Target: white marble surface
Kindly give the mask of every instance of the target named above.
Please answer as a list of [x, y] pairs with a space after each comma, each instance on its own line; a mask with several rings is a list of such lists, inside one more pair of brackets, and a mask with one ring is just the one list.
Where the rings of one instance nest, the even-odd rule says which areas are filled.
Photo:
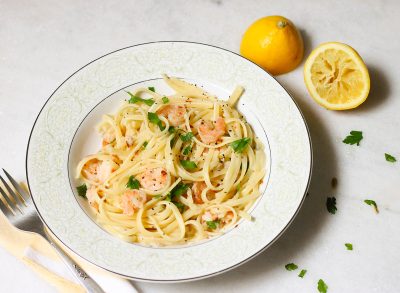
[[[309, 196], [295, 221], [283, 236], [268, 250], [253, 260], [237, 269], [213, 278], [189, 283], [168, 285], [133, 283], [141, 292], [205, 292], [316, 292], [317, 281], [321, 277], [329, 285], [329, 292], [397, 292], [400, 273], [400, 161], [392, 165], [384, 160], [384, 153], [388, 152], [400, 159], [400, 107], [399, 90], [400, 42], [396, 32], [400, 25], [400, 2], [395, 0], [335, 1], [230, 1], [226, 0], [202, 1], [98, 1], [0, 0], [0, 166], [10, 171], [22, 180], [24, 176], [24, 165], [26, 145], [31, 127], [42, 105], [58, 85], [73, 72], [93, 59], [116, 49], [138, 43], [161, 40], [187, 40], [207, 43], [237, 51], [243, 31], [254, 20], [265, 15], [282, 14], [293, 20], [302, 31], [306, 46], [306, 54], [319, 43], [327, 41], [342, 41], [356, 48], [363, 57], [370, 71], [372, 83], [371, 93], [366, 103], [356, 110], [347, 112], [333, 112], [322, 109], [311, 100], [304, 85], [301, 68], [278, 78], [298, 102], [308, 122], [313, 140], [315, 162]], [[5, 292], [53, 292], [53, 288], [40, 279], [5, 251], [0, 248], [0, 291]], [[359, 147], [346, 145], [341, 142], [349, 130], [363, 130], [365, 138]], [[298, 278], [296, 272], [285, 271], [284, 264], [294, 262], [309, 271], [304, 279]], [[336, 215], [329, 214], [325, 207], [326, 196], [336, 196], [338, 211]], [[376, 200], [381, 212], [377, 214], [362, 201], [367, 198]], [[338, 186], [334, 191], [329, 184], [333, 176], [338, 177]], [[354, 243], [354, 251], [346, 251], [344, 242]]]

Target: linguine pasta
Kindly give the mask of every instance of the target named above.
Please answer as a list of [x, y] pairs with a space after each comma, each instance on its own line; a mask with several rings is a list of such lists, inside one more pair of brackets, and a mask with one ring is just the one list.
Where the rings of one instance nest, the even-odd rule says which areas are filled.
[[244, 118], [234, 107], [244, 89], [238, 86], [227, 101], [219, 100], [199, 87], [175, 78], [164, 76], [164, 80], [176, 93], [167, 97], [157, 93], [154, 88], [140, 88], [133, 92], [127, 92], [128, 101], [123, 102], [116, 114], [104, 115], [97, 129], [104, 140], [100, 151], [81, 160], [77, 167], [77, 178], [83, 181], [83, 185], [78, 187], [79, 194], [87, 198], [90, 205], [96, 215], [97, 220], [106, 230], [128, 241], [153, 246], [165, 246], [192, 243], [218, 235], [236, 225], [240, 218], [252, 220], [251, 216], [246, 212], [260, 195], [260, 185], [264, 177], [266, 161], [264, 147]]

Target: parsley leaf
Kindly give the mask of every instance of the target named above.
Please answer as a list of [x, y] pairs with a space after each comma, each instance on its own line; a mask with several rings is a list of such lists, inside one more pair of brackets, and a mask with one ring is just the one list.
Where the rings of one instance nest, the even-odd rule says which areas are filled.
[[162, 102], [165, 104], [169, 103], [169, 101], [170, 101], [168, 97], [164, 96], [163, 98], [162, 96]]
[[183, 155], [188, 155], [191, 151], [191, 149], [192, 151], [191, 146], [186, 146], [188, 147], [184, 148], [183, 153]]
[[297, 265], [293, 263], [290, 263], [285, 265], [286, 270], [291, 271], [295, 270], [299, 267]]
[[349, 135], [342, 141], [343, 143], [352, 145], [357, 144], [358, 147], [360, 144], [360, 142], [363, 138], [362, 131], [356, 131], [354, 130], [350, 132], [350, 135]]
[[155, 195], [152, 197], [158, 199], [162, 197], [162, 194], [157, 194], [159, 195]]
[[243, 138], [238, 140], [237, 140], [230, 143], [230, 146], [233, 148], [234, 152], [238, 153], [242, 153], [247, 146], [251, 141], [251, 138]]
[[87, 188], [86, 184], [82, 184], [82, 185], [76, 187], [79, 197], [80, 196], [84, 198], [87, 198], [86, 194], [87, 190]]
[[236, 192], [239, 192], [241, 188], [241, 184], [239, 183], [236, 188]]
[[127, 92], [130, 96], [131, 97], [128, 101], [129, 103], [134, 104], [140, 102], [142, 102], [149, 106], [151, 106], [153, 105], [155, 101], [152, 99], [143, 99], [137, 96], [136, 96], [129, 92]]
[[334, 214], [335, 214], [337, 210], [336, 203], [336, 198], [334, 197], [328, 197], [326, 202], [326, 206], [329, 213]]
[[183, 204], [179, 202], [172, 202], [176, 207], [177, 205], [177, 207], [182, 214], [184, 210], [184, 204]]
[[185, 142], [186, 142], [190, 141], [193, 137], [194, 136], [192, 132], [189, 132], [185, 134], [180, 136], [181, 140]]
[[127, 188], [132, 189], [139, 189], [140, 185], [139, 181], [133, 176], [130, 176], [126, 185]]
[[190, 171], [196, 169], [197, 167], [196, 163], [192, 161], [188, 160], [181, 160], [180, 162], [181, 164], [185, 169]]
[[307, 271], [308, 270], [302, 269], [299, 274], [298, 277], [303, 278], [305, 275]]
[[155, 87], [148, 87], [148, 91], [149, 90], [153, 92], [155, 92]]
[[385, 153], [385, 157], [386, 161], [393, 163], [396, 162], [396, 158], [389, 154]]
[[320, 293], [327, 293], [328, 286], [325, 283], [321, 278], [318, 282], [318, 286], [317, 288]]
[[175, 132], [176, 131], [175, 128], [176, 127], [170, 126], [168, 130], [169, 133], [171, 134]]
[[159, 127], [162, 132], [165, 128], [165, 126], [163, 126], [162, 122], [159, 118], [157, 114], [152, 112], [148, 112], [148, 116], [149, 122], [150, 122], [159, 126]]
[[365, 203], [371, 206], [373, 206], [376, 213], [379, 213], [378, 207], [375, 201], [374, 200], [370, 200], [366, 199], [368, 200], [364, 200]]
[[149, 142], [145, 141], [142, 146], [144, 149], [147, 147], [148, 143]]
[[220, 220], [216, 220], [214, 221], [206, 221], [206, 223], [208, 227], [208, 228], [212, 229], [216, 229], [220, 222]]
[[178, 197], [185, 194], [187, 190], [189, 187], [189, 185], [185, 184], [181, 182], [180, 181], [167, 195], [166, 200], [171, 201], [176, 197]]
[[350, 243], [345, 243], [345, 245], [348, 251], [349, 250], [353, 250], [353, 245]]

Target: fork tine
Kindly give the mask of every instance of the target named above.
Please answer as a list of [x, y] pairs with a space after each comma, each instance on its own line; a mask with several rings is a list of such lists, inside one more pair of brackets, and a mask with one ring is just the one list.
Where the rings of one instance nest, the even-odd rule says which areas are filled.
[[[13, 204], [9, 198], [6, 193], [0, 185], [0, 192], [2, 196], [2, 198], [0, 201], [0, 206], [4, 214], [8, 215], [10, 210], [14, 216], [15, 214], [15, 212], [13, 208]], [[18, 206], [17, 208], [19, 209]], [[21, 210], [20, 212], [22, 213]]]
[[26, 205], [26, 200], [30, 198], [30, 197], [29, 193], [22, 189], [20, 185], [16, 181], [5, 169], [2, 169], [5, 174], [11, 183], [11, 184], [18, 193], [17, 195], [18, 195], [21, 202], [25, 205]]
[[13, 202], [16, 207], [22, 212], [19, 207], [20, 200], [18, 200], [18, 197], [14, 191], [9, 185], [3, 178], [4, 177], [0, 176], [0, 179], [7, 190], [8, 192], [8, 198], [9, 198], [11, 202]]

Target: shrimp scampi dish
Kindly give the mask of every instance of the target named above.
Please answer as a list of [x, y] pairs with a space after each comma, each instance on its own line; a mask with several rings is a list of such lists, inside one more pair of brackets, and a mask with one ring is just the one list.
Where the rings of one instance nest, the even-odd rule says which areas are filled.
[[76, 174], [78, 194], [86, 199], [101, 226], [111, 233], [127, 241], [155, 247], [189, 244], [210, 238], [223, 233], [236, 226], [240, 219], [254, 221], [248, 211], [260, 195], [260, 187], [265, 175], [266, 158], [263, 144], [255, 135], [251, 127], [235, 107], [244, 89], [238, 86], [226, 102], [197, 86], [176, 78], [164, 76], [164, 80], [175, 93], [171, 95], [161, 95], [154, 87], [139, 88], [134, 91], [125, 91], [126, 99], [116, 113], [104, 115], [97, 129], [102, 139], [101, 149], [96, 153], [83, 158], [77, 166]]

